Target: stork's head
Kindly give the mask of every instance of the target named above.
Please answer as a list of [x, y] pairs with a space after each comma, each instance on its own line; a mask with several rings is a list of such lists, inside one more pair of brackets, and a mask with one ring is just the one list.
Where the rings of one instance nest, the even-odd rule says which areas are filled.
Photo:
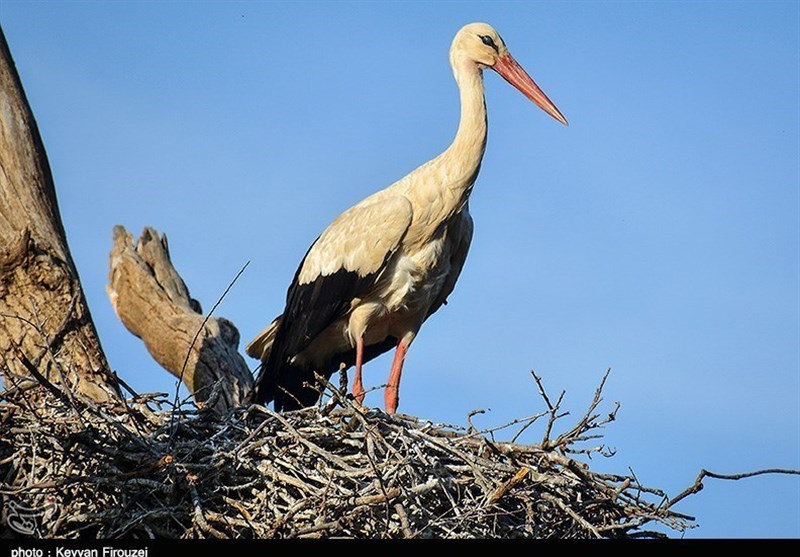
[[471, 23], [459, 30], [454, 39], [450, 51], [451, 64], [455, 67], [462, 63], [473, 63], [481, 70], [485, 68], [491, 68], [551, 116], [562, 123], [568, 125], [567, 121], [555, 105], [510, 54], [504, 42], [496, 30], [486, 23]]

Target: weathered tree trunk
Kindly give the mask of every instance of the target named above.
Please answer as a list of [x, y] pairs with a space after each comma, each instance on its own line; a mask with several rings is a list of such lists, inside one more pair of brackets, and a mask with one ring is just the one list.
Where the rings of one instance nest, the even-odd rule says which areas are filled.
[[59, 211], [52, 177], [42, 140], [3, 33], [0, 28], [0, 369], [7, 387], [23, 385], [37, 372], [53, 384], [62, 385], [100, 401], [116, 397], [117, 393], [82, 290], [77, 271], [69, 251]]
[[151, 228], [146, 228], [135, 246], [131, 234], [120, 225], [114, 228], [114, 246], [111, 252], [108, 293], [116, 313], [131, 333], [142, 339], [153, 358], [168, 371], [182, 380], [198, 402], [208, 402], [218, 413], [241, 405], [252, 386], [253, 378], [242, 356], [238, 352], [239, 332], [231, 322], [223, 318], [204, 318], [199, 302], [191, 298], [187, 287], [171, 263], [166, 237], [159, 238], [158, 232]]

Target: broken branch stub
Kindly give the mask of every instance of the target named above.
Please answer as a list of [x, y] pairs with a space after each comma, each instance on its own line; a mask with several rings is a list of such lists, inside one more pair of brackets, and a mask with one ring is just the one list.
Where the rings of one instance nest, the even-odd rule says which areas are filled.
[[241, 405], [252, 386], [253, 378], [243, 358], [238, 352], [239, 332], [231, 322], [223, 318], [204, 318], [199, 302], [191, 298], [185, 283], [171, 263], [166, 237], [147, 227], [135, 244], [132, 235], [123, 226], [115, 226], [114, 231], [114, 245], [110, 255], [110, 282], [107, 289], [114, 310], [129, 331], [143, 340], [149, 352], [162, 367], [183, 381], [197, 402], [207, 402], [213, 393], [217, 393], [211, 402], [215, 410], [221, 413]]

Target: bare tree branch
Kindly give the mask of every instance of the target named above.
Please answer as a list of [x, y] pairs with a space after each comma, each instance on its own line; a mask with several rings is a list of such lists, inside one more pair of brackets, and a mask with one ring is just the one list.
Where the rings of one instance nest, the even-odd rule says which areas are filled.
[[143, 340], [149, 352], [159, 364], [182, 381], [193, 395], [196, 401], [206, 402], [216, 387], [219, 393], [214, 409], [222, 413], [241, 404], [252, 386], [252, 375], [238, 350], [239, 334], [234, 325], [226, 319], [202, 315], [199, 303], [190, 296], [188, 288], [172, 265], [165, 235], [160, 237], [154, 229], [147, 227], [134, 245], [133, 236], [120, 226], [114, 228], [114, 246], [111, 252], [108, 293], [115, 311], [130, 332]]
[[755, 471], [735, 474], [721, 474], [702, 469], [692, 485], [673, 498], [666, 504], [666, 508], [670, 508], [688, 496], [699, 492], [704, 488], [703, 479], [707, 477], [711, 478], [729, 480], [739, 480], [765, 474], [777, 474], [800, 475], [800, 470], [776, 468], [769, 468]]

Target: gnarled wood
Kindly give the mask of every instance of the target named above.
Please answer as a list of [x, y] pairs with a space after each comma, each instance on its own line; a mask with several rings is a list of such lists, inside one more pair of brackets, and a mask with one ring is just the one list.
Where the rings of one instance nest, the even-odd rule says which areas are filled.
[[213, 397], [214, 408], [221, 412], [241, 404], [252, 386], [252, 376], [242, 356], [238, 352], [239, 332], [231, 322], [223, 318], [204, 318], [200, 305], [196, 300], [192, 299], [184, 282], [171, 263], [166, 236], [159, 238], [158, 231], [147, 227], [135, 245], [131, 234], [121, 225], [114, 228], [114, 246], [110, 255], [110, 283], [107, 290], [115, 311], [129, 331], [143, 340], [149, 352], [162, 367], [182, 380], [197, 401], [206, 402], [215, 390], [220, 395]]
[[70, 390], [87, 395], [96, 400], [105, 401], [116, 397], [117, 393], [83, 293], [77, 272], [69, 251], [59, 211], [52, 177], [42, 140], [4, 36], [0, 29], [0, 373], [8, 387], [27, 383], [31, 377], [28, 365], [33, 364], [41, 375], [53, 384], [65, 385]]

